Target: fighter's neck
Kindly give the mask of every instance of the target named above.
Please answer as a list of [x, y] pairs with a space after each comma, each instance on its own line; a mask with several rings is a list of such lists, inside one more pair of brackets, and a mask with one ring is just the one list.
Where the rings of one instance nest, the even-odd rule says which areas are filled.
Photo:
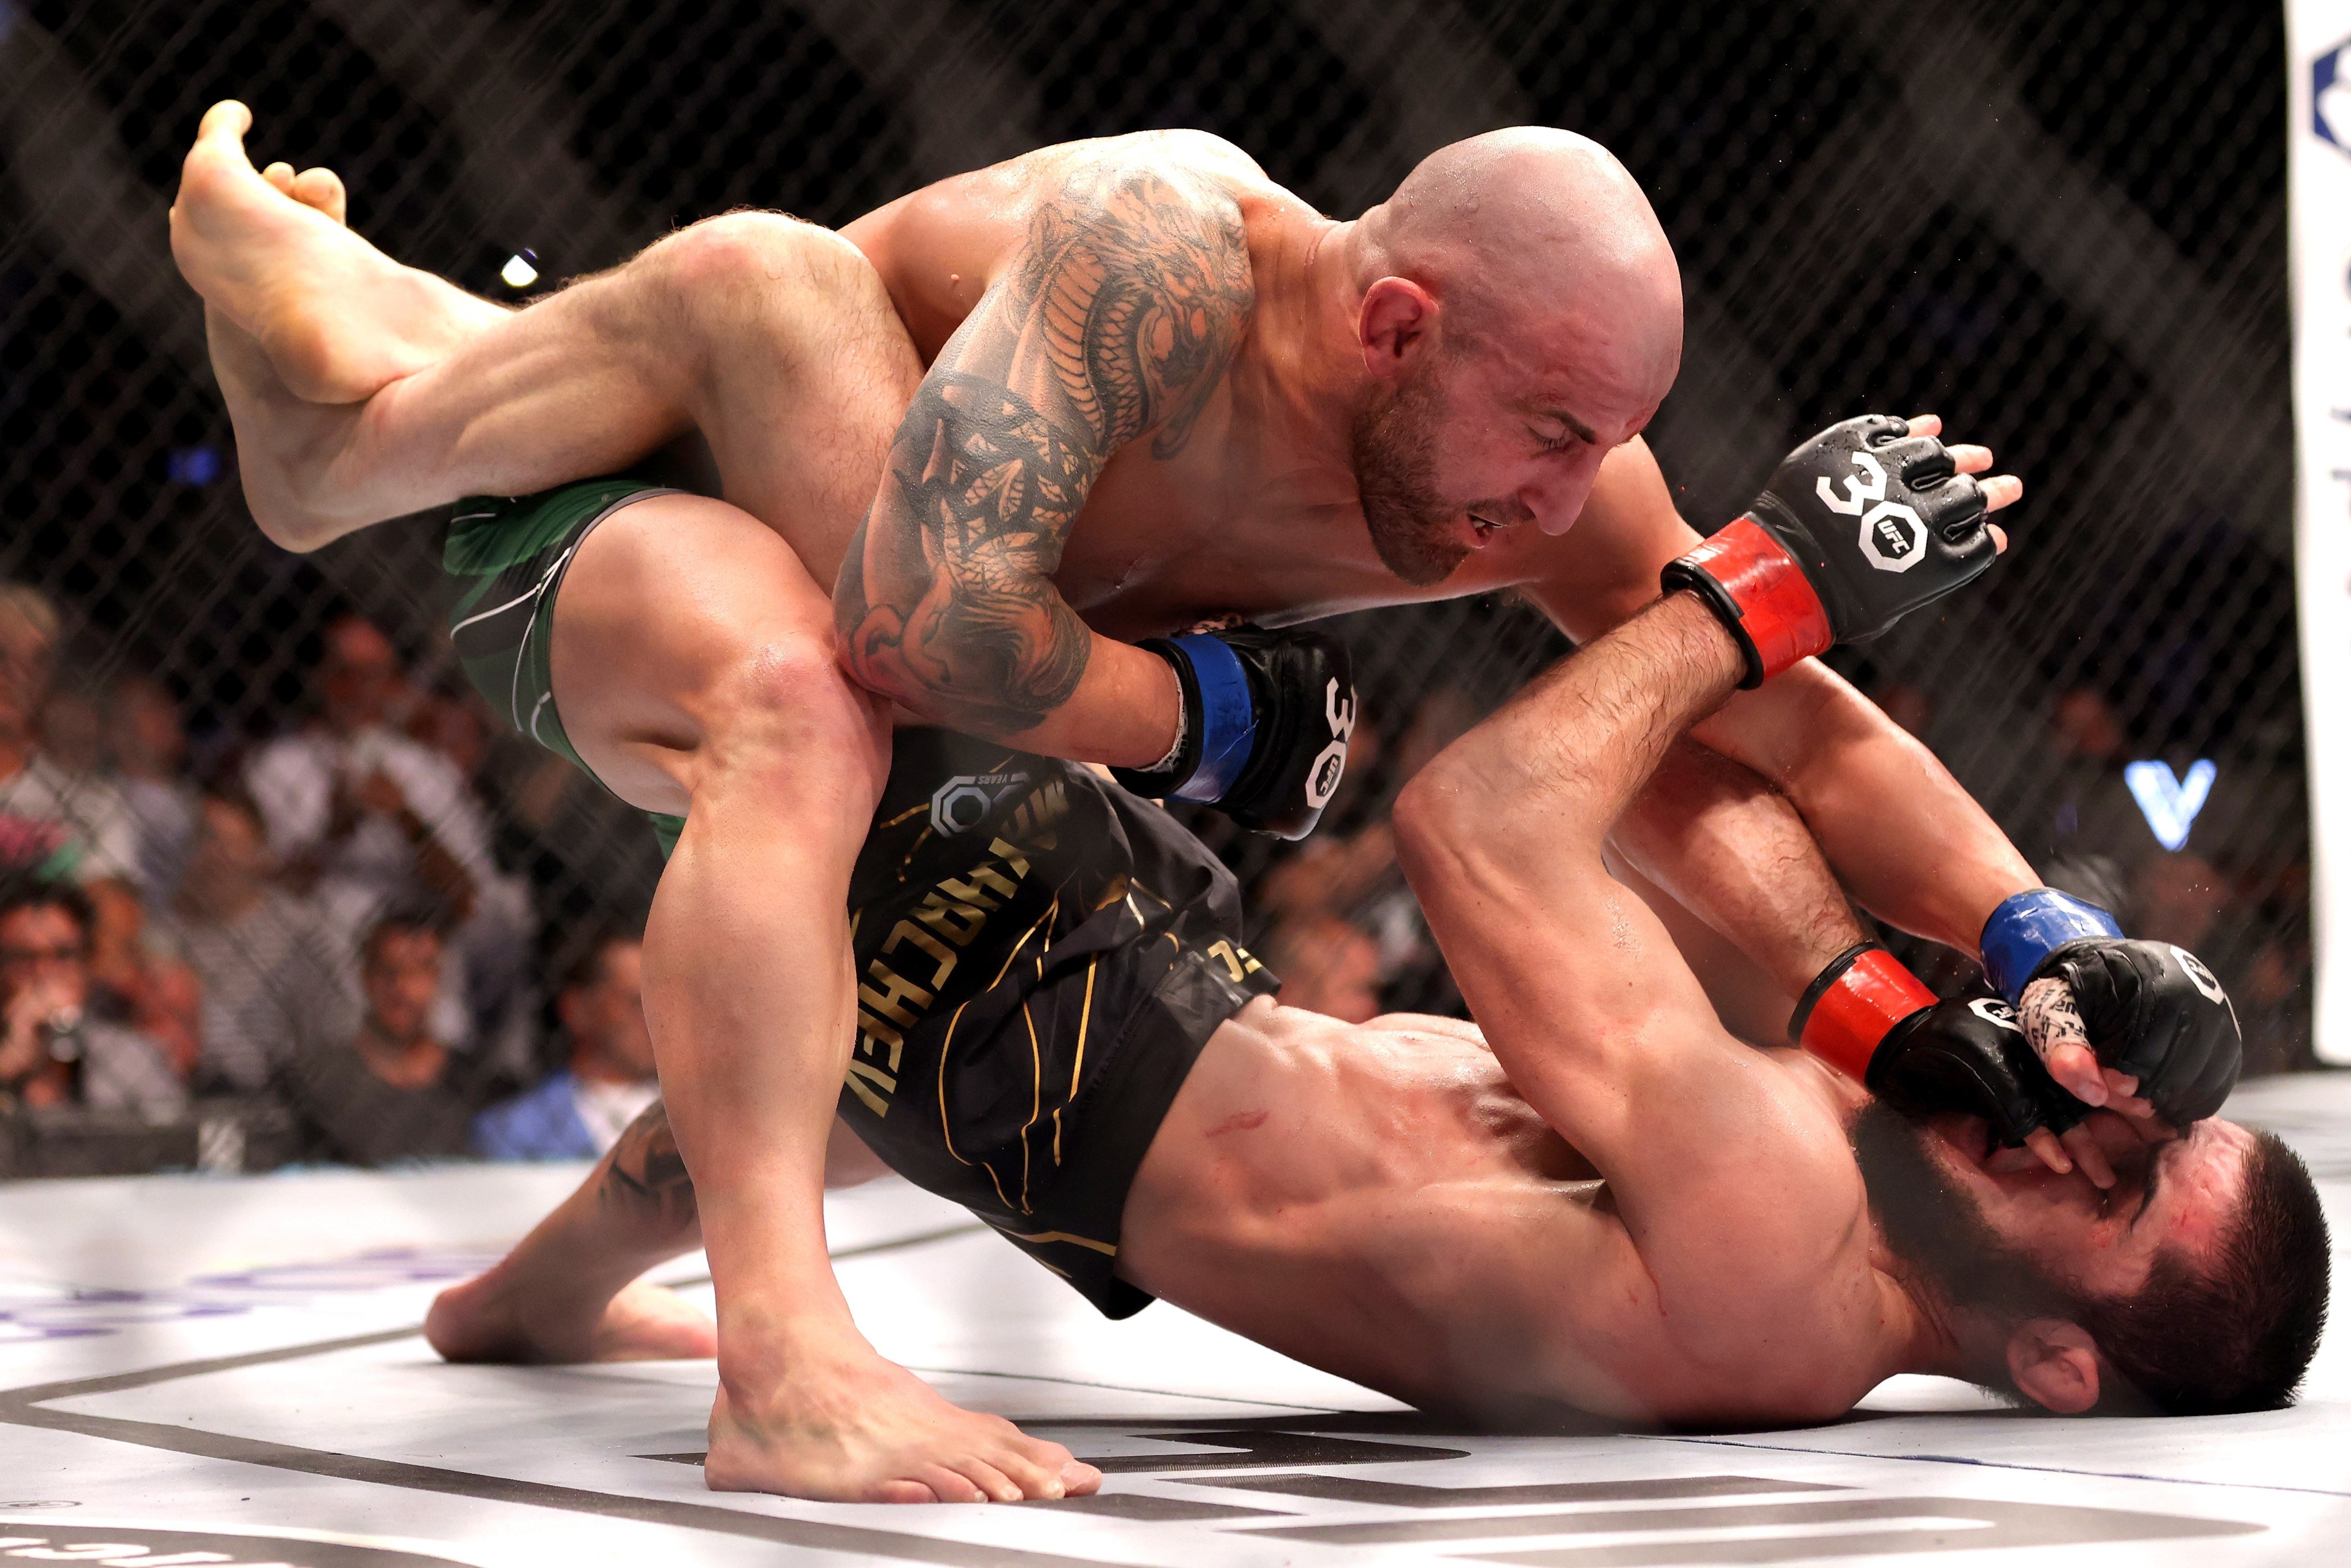
[[1249, 430], [1255, 442], [1274, 452], [1293, 484], [1322, 476], [1337, 498], [1351, 502], [1355, 490], [1351, 449], [1354, 417], [1368, 389], [1356, 324], [1363, 294], [1357, 225], [1322, 218], [1300, 204], [1296, 213], [1284, 212], [1252, 235], [1252, 272], [1256, 298], [1248, 346], [1233, 376], [1238, 426]]

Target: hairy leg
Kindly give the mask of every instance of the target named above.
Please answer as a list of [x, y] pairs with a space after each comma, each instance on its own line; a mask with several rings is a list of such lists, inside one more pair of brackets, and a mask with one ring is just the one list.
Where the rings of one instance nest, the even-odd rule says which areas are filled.
[[662, 1103], [657, 1103], [633, 1124], [584, 1183], [490, 1271], [441, 1293], [426, 1321], [426, 1337], [436, 1352], [449, 1361], [546, 1364], [711, 1357], [716, 1354], [716, 1331], [709, 1320], [665, 1289], [635, 1283], [645, 1270], [702, 1245], [694, 1192]]
[[[717, 1347], [716, 1324], [669, 1290], [640, 1281], [643, 1271], [702, 1246], [698, 1206], [663, 1103], [656, 1102], [631, 1125], [583, 1183], [491, 1270], [440, 1293], [427, 1319], [426, 1338], [446, 1361], [536, 1364], [714, 1357]], [[887, 1172], [852, 1131], [835, 1119], [823, 1175], [827, 1189], [856, 1185]]]
[[718, 1297], [720, 1382], [706, 1474], [713, 1487], [849, 1500], [974, 1500], [1058, 1496], [1095, 1482], [1060, 1446], [1030, 1440], [1000, 1418], [960, 1411], [873, 1351], [855, 1328], [826, 1255], [821, 1203], [828, 1140], [855, 1027], [847, 905], [850, 873], [887, 773], [889, 736], [881, 703], [850, 683], [833, 657], [831, 601], [781, 538], [737, 508], [700, 497], [670, 496], [632, 504], [600, 526], [573, 558], [556, 608], [552, 660], [557, 706], [574, 745], [600, 778], [640, 807], [686, 814], [686, 827], [659, 885], [646, 935], [646, 1009], [677, 1146], [698, 1191], [702, 1233]]
[[[223, 368], [250, 500], [266, 531], [287, 548], [309, 549], [367, 524], [477, 494], [518, 494], [627, 467], [695, 426], [711, 441], [728, 498], [784, 534], [827, 587], [878, 485], [885, 446], [920, 378], [920, 362], [871, 264], [837, 235], [772, 214], [744, 213], [705, 221], [657, 244], [627, 265], [579, 282], [523, 311], [509, 313], [390, 260], [320, 211], [306, 183], [331, 176], [310, 170], [290, 184], [252, 170], [238, 139], [248, 119], [239, 105], [217, 106], [189, 157], [173, 217], [175, 255], [216, 318], [246, 332], [251, 345], [230, 344]], [[832, 438], [802, 440], [810, 426]]]

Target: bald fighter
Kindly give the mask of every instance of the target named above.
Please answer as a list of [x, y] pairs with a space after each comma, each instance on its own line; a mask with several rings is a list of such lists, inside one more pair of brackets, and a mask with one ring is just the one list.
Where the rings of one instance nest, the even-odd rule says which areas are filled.
[[[1685, 566], [1712, 585], [1670, 595], [1565, 662], [1431, 763], [1395, 813], [1406, 870], [1479, 1024], [1401, 1016], [1353, 1026], [1280, 1005], [1243, 948], [1232, 878], [1196, 839], [1083, 769], [927, 729], [905, 733], [853, 887], [860, 952], [896, 949], [938, 996], [893, 1041], [921, 1113], [843, 1113], [891, 1166], [970, 1208], [1115, 1317], [1162, 1295], [1260, 1343], [1418, 1406], [1484, 1419], [1587, 1412], [1632, 1423], [1748, 1427], [1830, 1420], [1897, 1372], [1959, 1376], [2060, 1412], [2208, 1413], [2273, 1408], [2288, 1401], [2314, 1352], [2326, 1306], [2328, 1237], [2309, 1173], [2275, 1137], [2207, 1119], [2184, 1134], [2153, 1117], [2092, 1112], [2083, 1128], [2113, 1168], [2106, 1185], [2006, 1149], [1985, 1117], [1900, 1109], [1954, 1070], [2026, 1079], [2038, 1066], [1996, 999], [1937, 1001], [1862, 935], [1802, 825], [1761, 779], [1679, 738], [1747, 673], [1750, 633], [1814, 591], [1784, 554], [1726, 580], [1719, 553]], [[710, 1326], [667, 1292], [626, 1281], [695, 1239], [694, 1195], [655, 1108], [581, 1190], [493, 1271], [443, 1296], [427, 1333], [450, 1358], [551, 1361], [710, 1354]], [[907, 821], [947, 779], [982, 772], [1022, 780], [967, 830], [941, 840]], [[1780, 998], [1770, 1018], [1720, 1017], [1676, 938], [1719, 977], [1742, 963], [1707, 927], [1727, 927]], [[1964, 522], [1961, 545], [1917, 571], [1948, 584], [1991, 548]], [[1777, 1036], [1800, 989], [1807, 1048], [1757, 1051], [1732, 1031]], [[1018, 1096], [982, 1094], [991, 1055], [1021, 1060]], [[1699, 907], [1685, 909], [1632, 866], [1670, 875]], [[1919, 505], [1942, 553], [1949, 512]]]
[[[1635, 185], [1602, 149], [1558, 131], [1500, 132], [1437, 152], [1386, 203], [1351, 224], [1326, 221], [1217, 139], [1177, 132], [1058, 146], [911, 194], [834, 235], [767, 214], [702, 223], [522, 312], [506, 312], [389, 260], [346, 228], [331, 174], [251, 168], [237, 105], [207, 116], [173, 212], [174, 253], [202, 294], [255, 516], [281, 544], [311, 549], [369, 521], [461, 499], [446, 551], [459, 656], [518, 724], [662, 820], [675, 846], [647, 931], [647, 1005], [682, 1155], [696, 1177], [722, 1323], [711, 1479], [820, 1497], [1041, 1496], [1092, 1480], [1059, 1450], [953, 1409], [873, 1353], [852, 1324], [823, 1253], [820, 1179], [831, 1106], [905, 1081], [883, 1034], [924, 987], [883, 956], [852, 955], [845, 915], [852, 870], [888, 776], [887, 704], [1040, 754], [1106, 762], [1143, 790], [1216, 801], [1243, 821], [1295, 832], [1325, 799], [1353, 714], [1334, 650], [1308, 632], [1171, 632], [1520, 585], [1580, 640], [1623, 621], [1695, 544], [1638, 437], [1678, 361], [1679, 290], [1670, 250]], [[1961, 947], [2014, 952], [2020, 988], [2073, 947], [2116, 942], [2111, 921], [2037, 888], [2030, 869], [1928, 755], [1807, 655], [1825, 643], [1774, 641], [1785, 674], [1709, 717], [1696, 738], [1786, 791], [1859, 898], [1895, 924]], [[1929, 464], [1976, 507], [2015, 497], [1981, 448], [1941, 449], [1922, 426], [1898, 459]], [[692, 431], [708, 440], [726, 500], [674, 493], [631, 465]], [[1870, 513], [1884, 458], [1837, 453], [1799, 477]], [[2090, 1103], [2118, 1088], [2084, 1042], [2051, 1064]], [[2079, 1126], [2059, 1150], [2045, 1118], [2022, 1129], [2059, 1163], [2100, 1156]]]

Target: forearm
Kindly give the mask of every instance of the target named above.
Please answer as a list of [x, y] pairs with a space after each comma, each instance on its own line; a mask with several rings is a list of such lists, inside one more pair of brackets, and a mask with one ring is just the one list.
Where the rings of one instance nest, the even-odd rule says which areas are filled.
[[2008, 896], [2040, 883], [2032, 870], [1978, 804], [1926, 748], [1827, 668], [1808, 660], [1756, 691], [1743, 693], [1693, 732], [1708, 746], [1765, 776], [1792, 801], [1844, 884], [1865, 908], [1897, 927], [1972, 954], [1992, 911]]
[[1560, 663], [1430, 763], [1398, 806], [1399, 828], [1424, 813], [1442, 814], [1451, 830], [1474, 834], [1487, 848], [1521, 839], [1597, 847], [1647, 781], [1679, 736], [1733, 691], [1743, 667], [1738, 647], [1708, 610], [1688, 594], [1673, 594]]
[[[856, 682], [926, 721], [1050, 756], [1118, 767], [1146, 768], [1160, 762], [1176, 744], [1182, 708], [1177, 677], [1166, 660], [1092, 632], [1065, 605], [1050, 579], [1027, 571], [1000, 579], [982, 604], [936, 580], [906, 610], [867, 601], [862, 579], [870, 526], [852, 544], [835, 593], [841, 663]], [[885, 518], [885, 529], [906, 526]]]
[[[1687, 738], [1671, 748], [1646, 788], [1619, 819], [1611, 841], [1632, 867], [1756, 965], [1787, 999], [1801, 995], [1826, 964], [1864, 938], [1864, 933], [1813, 836], [1791, 802], [1752, 770]], [[1772, 1030], [1785, 1025], [1785, 1003]]]

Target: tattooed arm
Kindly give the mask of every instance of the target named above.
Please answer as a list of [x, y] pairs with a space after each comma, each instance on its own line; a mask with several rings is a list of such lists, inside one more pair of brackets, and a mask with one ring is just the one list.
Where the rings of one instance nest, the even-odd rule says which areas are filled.
[[840, 572], [835, 601], [846, 666], [862, 683], [929, 719], [1072, 758], [1139, 766], [1156, 761], [1175, 740], [1175, 678], [1164, 660], [1091, 632], [1050, 581], [1091, 487], [1115, 450], [1147, 434], [1159, 458], [1178, 454], [1240, 341], [1254, 298], [1238, 204], [1223, 189], [1186, 173], [1119, 163], [1081, 169], [1034, 214], [1019, 248], [940, 355], [900, 427], [880, 493]]

